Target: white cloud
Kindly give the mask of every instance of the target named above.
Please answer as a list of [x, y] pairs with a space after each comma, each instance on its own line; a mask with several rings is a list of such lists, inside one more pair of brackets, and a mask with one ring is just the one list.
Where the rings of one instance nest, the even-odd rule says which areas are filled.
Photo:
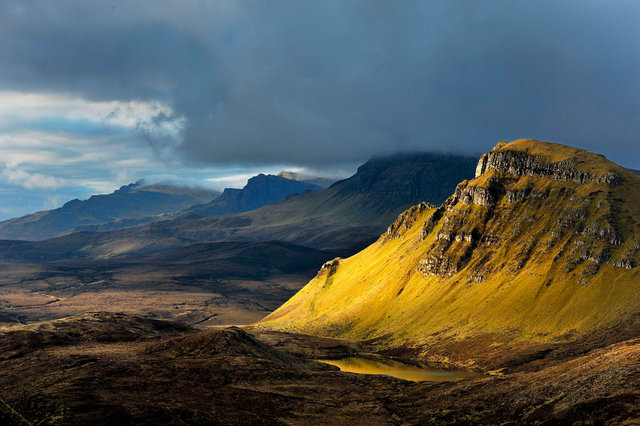
[[130, 183], [126, 181], [120, 181], [116, 183], [112, 180], [86, 180], [82, 181], [82, 185], [90, 190], [91, 194], [105, 194], [110, 193], [126, 182], [126, 183]]
[[94, 102], [71, 96], [0, 91], [0, 204], [6, 211], [0, 211], [0, 220], [40, 210], [58, 207], [73, 198], [86, 198], [91, 194], [109, 193], [121, 186], [144, 178], [151, 182], [168, 182], [191, 186], [221, 190], [228, 187], [242, 188], [249, 178], [261, 172], [275, 174], [284, 168], [273, 166], [269, 169], [237, 166], [213, 167], [189, 167], [175, 158], [175, 144], [179, 143], [180, 134], [185, 119], [176, 116], [169, 106], [160, 102]]
[[57, 194], [48, 194], [45, 199], [43, 204], [43, 208], [46, 209], [54, 209], [59, 207], [69, 200], [64, 197], [63, 195]]
[[250, 174], [239, 174], [228, 176], [212, 178], [205, 179], [209, 182], [215, 187], [219, 189], [230, 188], [241, 188], [245, 186], [247, 182], [254, 174], [248, 173]]
[[165, 103], [157, 101], [144, 102], [136, 101], [123, 102], [117, 101], [110, 101], [94, 102], [71, 96], [7, 91], [0, 91], [0, 128], [7, 126], [14, 126], [20, 123], [27, 123], [47, 118], [74, 120], [84, 120], [98, 124], [125, 127], [133, 130], [141, 125], [150, 130], [176, 135], [184, 124], [184, 118], [176, 116], [170, 106]]
[[1, 178], [7, 183], [14, 185], [20, 186], [27, 189], [46, 189], [48, 190], [61, 188], [67, 185], [66, 180], [62, 178], [38, 173], [31, 173], [22, 169], [13, 168], [5, 166], [0, 175]]
[[[112, 190], [139, 175], [158, 173], [165, 165], [154, 150], [158, 144], [148, 144], [149, 140], [167, 140], [169, 144], [176, 144], [185, 120], [176, 116], [167, 104], [156, 101], [145, 102], [135, 101], [122, 102], [116, 101], [95, 102], [66, 95], [0, 91], [0, 160], [8, 169], [3, 175], [5, 181], [33, 188], [57, 188], [64, 184], [89, 187], [98, 190]], [[89, 180], [100, 184], [87, 185]]]

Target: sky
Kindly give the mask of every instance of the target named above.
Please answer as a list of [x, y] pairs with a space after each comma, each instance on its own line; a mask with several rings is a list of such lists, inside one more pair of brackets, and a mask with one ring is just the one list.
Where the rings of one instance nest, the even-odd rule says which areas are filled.
[[430, 151], [478, 154], [488, 151], [497, 141], [532, 138], [562, 143], [600, 153], [628, 168], [640, 168], [640, 1], [522, 1], [308, 0], [79, 1], [0, 0], [0, 220], [58, 206], [69, 200], [107, 192], [139, 179], [173, 181], [216, 188], [242, 186], [250, 175], [290, 170], [344, 178], [370, 157], [404, 151]]

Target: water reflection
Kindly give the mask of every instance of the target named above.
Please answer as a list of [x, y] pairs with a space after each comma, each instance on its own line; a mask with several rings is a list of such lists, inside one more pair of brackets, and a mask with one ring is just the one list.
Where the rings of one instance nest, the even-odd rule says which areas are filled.
[[339, 367], [341, 371], [365, 374], [383, 374], [410, 381], [448, 381], [477, 376], [481, 373], [465, 370], [454, 370], [428, 369], [416, 367], [394, 360], [388, 359], [375, 359], [359, 357], [351, 357], [338, 360], [316, 360], [321, 362]]

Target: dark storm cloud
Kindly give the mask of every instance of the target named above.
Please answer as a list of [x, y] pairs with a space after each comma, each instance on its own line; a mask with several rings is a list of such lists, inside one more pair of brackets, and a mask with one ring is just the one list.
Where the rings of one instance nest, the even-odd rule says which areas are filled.
[[161, 100], [172, 106], [176, 114], [186, 118], [181, 141], [175, 145], [160, 140], [161, 150], [172, 147], [187, 160], [208, 163], [282, 163], [316, 165], [365, 159], [372, 155], [401, 150], [485, 151], [500, 139], [531, 137], [575, 145], [605, 154], [631, 167], [640, 167], [638, 136], [640, 129], [640, 4], [632, 1], [596, 2], [587, 1], [543, 2], [491, 1], [394, 2], [384, 1], [276, 1], [165, 2], [5, 1], [0, 3], [0, 89], [72, 93], [93, 100]]

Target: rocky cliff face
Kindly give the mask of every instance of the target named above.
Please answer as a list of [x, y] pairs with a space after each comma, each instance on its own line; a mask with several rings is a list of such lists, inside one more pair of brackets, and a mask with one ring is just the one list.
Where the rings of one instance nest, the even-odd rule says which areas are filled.
[[[618, 216], [620, 200], [615, 198], [610, 190], [623, 183], [622, 177], [613, 170], [581, 170], [577, 167], [580, 162], [579, 155], [552, 162], [544, 155], [515, 150], [506, 143], [500, 143], [490, 153], [482, 155], [477, 166], [475, 181], [463, 181], [443, 206], [444, 217], [434, 243], [424, 258], [420, 260], [418, 270], [426, 275], [453, 276], [470, 264], [476, 252], [483, 253], [490, 246], [515, 244], [519, 252], [516, 261], [506, 266], [513, 271], [521, 270], [534, 257], [553, 248], [559, 249], [553, 262], [564, 261], [564, 271], [569, 273], [585, 261], [592, 263], [582, 272], [579, 282], [586, 285], [602, 264], [631, 269], [637, 265], [637, 251], [634, 244], [623, 246], [622, 228], [625, 222]], [[483, 262], [472, 266], [471, 279], [477, 282], [484, 281], [492, 270]], [[548, 215], [547, 206], [555, 206], [553, 218]], [[571, 185], [559, 185], [549, 181], [571, 182]], [[484, 208], [471, 211], [465, 206], [480, 206]], [[594, 189], [586, 194], [585, 187]]]
[[412, 207], [408, 210], [402, 213], [395, 222], [391, 224], [381, 238], [381, 244], [388, 240], [401, 237], [404, 233], [406, 231], [412, 227], [415, 223], [416, 218], [420, 216], [424, 211], [435, 208], [435, 206], [426, 202], [422, 202]]
[[581, 171], [576, 168], [577, 158], [567, 158], [553, 163], [546, 157], [542, 155], [534, 155], [526, 152], [507, 149], [501, 149], [508, 145], [504, 142], [500, 142], [490, 153], [482, 155], [476, 168], [476, 178], [489, 170], [495, 170], [507, 173], [515, 177], [530, 176], [552, 179], [562, 181], [572, 181], [579, 184], [594, 182], [598, 183], [604, 182], [614, 186], [621, 183], [621, 178], [617, 173], [610, 171], [600, 175], [594, 175], [586, 171]]
[[499, 145], [480, 158], [475, 179], [461, 182], [451, 196], [439, 207], [422, 203], [402, 213], [376, 243], [353, 257], [341, 260], [331, 271], [330, 286], [325, 286], [328, 274], [320, 275], [280, 309], [265, 320], [269, 326], [306, 332], [368, 338], [390, 336], [394, 339], [422, 340], [429, 335], [447, 336], [466, 335], [482, 332], [517, 333], [535, 338], [585, 332], [603, 324], [615, 324], [640, 312], [640, 176], [608, 161], [604, 157], [571, 147], [528, 140]]

